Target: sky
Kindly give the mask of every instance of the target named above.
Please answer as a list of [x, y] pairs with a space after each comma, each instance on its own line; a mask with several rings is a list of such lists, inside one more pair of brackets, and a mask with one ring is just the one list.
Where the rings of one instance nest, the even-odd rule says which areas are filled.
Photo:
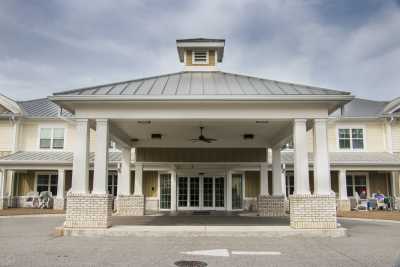
[[199, 37], [226, 39], [224, 62], [218, 66], [220, 70], [271, 79], [311, 85], [352, 92], [357, 97], [379, 100], [389, 100], [400, 96], [400, 0], [272, 0], [268, 1], [240, 0], [194, 0], [158, 0], [117, 0], [51, 0], [45, 1], [23, 0], [1, 0], [0, 5], [0, 93], [17, 100], [24, 100], [45, 97], [59, 91], [180, 71], [184, 68], [178, 61], [175, 39]]

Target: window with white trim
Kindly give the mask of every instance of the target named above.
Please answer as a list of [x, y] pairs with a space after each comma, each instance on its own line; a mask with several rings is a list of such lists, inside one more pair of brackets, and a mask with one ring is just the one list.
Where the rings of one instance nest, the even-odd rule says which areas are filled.
[[338, 131], [338, 137], [339, 147], [340, 149], [355, 150], [360, 150], [364, 149], [364, 130], [361, 128], [339, 128]]
[[294, 191], [294, 173], [292, 172], [287, 172], [286, 175], [286, 196], [288, 196], [293, 195]]
[[56, 174], [38, 174], [37, 176], [37, 180], [36, 191], [40, 194], [41, 192], [46, 191], [51, 192], [53, 196], [56, 196], [57, 194], [58, 179], [58, 175]]
[[364, 192], [367, 194], [368, 194], [367, 182], [367, 178], [366, 175], [365, 175], [351, 174], [346, 176], [346, 180], [347, 196], [354, 196], [356, 191], [361, 197], [363, 191]]
[[208, 51], [206, 50], [194, 50], [192, 54], [192, 64], [208, 64]]
[[41, 128], [40, 131], [40, 138], [39, 145], [40, 149], [63, 149], [64, 147], [64, 141], [65, 129], [63, 128]]

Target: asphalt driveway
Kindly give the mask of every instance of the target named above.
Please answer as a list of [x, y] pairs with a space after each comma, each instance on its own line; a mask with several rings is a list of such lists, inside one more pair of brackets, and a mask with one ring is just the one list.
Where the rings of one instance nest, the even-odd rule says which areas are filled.
[[[342, 225], [349, 229], [349, 237], [339, 238], [311, 238], [293, 237], [281, 239], [276, 238], [214, 237], [188, 238], [154, 237], [91, 238], [73, 237], [54, 237], [52, 234], [54, 227], [61, 225], [64, 217], [15, 218], [0, 218], [0, 266], [175, 266], [176, 261], [185, 260], [195, 260], [203, 262], [211, 266], [393, 266], [400, 255], [400, 224], [381, 222], [366, 222], [342, 220]], [[189, 254], [200, 254], [215, 253], [215, 256], [193, 255]], [[260, 255], [256, 252], [275, 252]]]

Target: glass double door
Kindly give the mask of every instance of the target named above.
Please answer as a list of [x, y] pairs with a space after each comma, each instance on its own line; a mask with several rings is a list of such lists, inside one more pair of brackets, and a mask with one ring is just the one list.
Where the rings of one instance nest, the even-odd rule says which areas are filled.
[[221, 176], [178, 176], [178, 188], [177, 192], [178, 196], [178, 209], [203, 209], [207, 210], [220, 209], [224, 209], [225, 205], [225, 177]]

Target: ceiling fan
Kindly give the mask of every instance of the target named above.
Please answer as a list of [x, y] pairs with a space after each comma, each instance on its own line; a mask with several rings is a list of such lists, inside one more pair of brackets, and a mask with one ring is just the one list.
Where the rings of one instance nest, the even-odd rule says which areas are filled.
[[192, 142], [201, 142], [210, 143], [218, 140], [213, 138], [208, 138], [203, 135], [203, 131], [204, 127], [201, 126], [200, 129], [200, 136], [197, 137], [199, 138], [191, 139]]

